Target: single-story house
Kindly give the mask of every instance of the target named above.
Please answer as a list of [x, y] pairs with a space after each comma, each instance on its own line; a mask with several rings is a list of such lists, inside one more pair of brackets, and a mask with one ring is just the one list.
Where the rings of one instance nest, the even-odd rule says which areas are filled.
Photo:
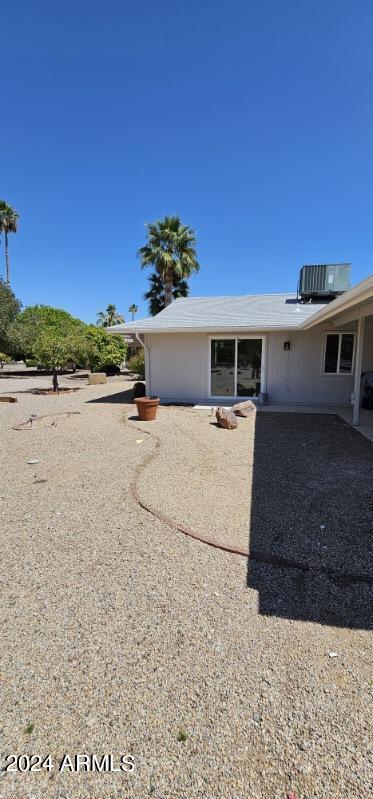
[[146, 391], [148, 395], [157, 395], [165, 402], [192, 402], [198, 404], [226, 404], [246, 398], [277, 403], [315, 405], [353, 405], [353, 421], [357, 425], [361, 400], [361, 374], [373, 372], [373, 275], [337, 295], [308, 297], [306, 301], [298, 294], [279, 294], [180, 298], [154, 317], [146, 318], [108, 328], [109, 332], [134, 335], [145, 351]]

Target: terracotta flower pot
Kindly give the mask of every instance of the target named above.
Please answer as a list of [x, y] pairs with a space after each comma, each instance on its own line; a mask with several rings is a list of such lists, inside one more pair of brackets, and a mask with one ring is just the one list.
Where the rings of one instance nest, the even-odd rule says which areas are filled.
[[142, 397], [135, 400], [136, 402], [139, 417], [140, 421], [151, 421], [155, 420], [159, 403], [159, 397]]

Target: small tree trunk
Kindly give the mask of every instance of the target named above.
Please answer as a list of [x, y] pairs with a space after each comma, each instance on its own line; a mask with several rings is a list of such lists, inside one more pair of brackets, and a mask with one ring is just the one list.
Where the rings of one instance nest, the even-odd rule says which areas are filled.
[[173, 275], [172, 270], [168, 269], [165, 276], [164, 288], [165, 294], [165, 307], [171, 304], [172, 300], [173, 282]]
[[54, 369], [53, 371], [53, 390], [54, 392], [58, 392], [59, 389], [58, 382], [57, 372]]
[[5, 230], [4, 237], [5, 256], [6, 268], [6, 282], [9, 287], [10, 284], [10, 266], [9, 261], [8, 240], [8, 236], [6, 231]]

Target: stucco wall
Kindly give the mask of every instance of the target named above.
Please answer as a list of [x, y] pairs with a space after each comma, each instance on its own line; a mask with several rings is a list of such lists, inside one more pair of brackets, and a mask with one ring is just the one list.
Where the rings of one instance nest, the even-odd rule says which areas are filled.
[[[267, 378], [267, 389], [270, 402], [348, 404], [353, 390], [353, 376], [345, 375], [322, 375], [322, 362], [325, 331], [334, 329], [323, 325], [309, 331], [270, 333], [266, 334], [267, 348], [266, 366]], [[165, 400], [202, 402], [209, 399], [209, 381], [208, 368], [209, 336], [205, 334], [147, 334], [146, 343], [150, 351], [150, 391]], [[285, 351], [282, 346], [286, 340], [290, 340], [290, 351]], [[355, 330], [355, 325], [343, 325], [343, 330]], [[258, 337], [265, 334], [257, 333]]]

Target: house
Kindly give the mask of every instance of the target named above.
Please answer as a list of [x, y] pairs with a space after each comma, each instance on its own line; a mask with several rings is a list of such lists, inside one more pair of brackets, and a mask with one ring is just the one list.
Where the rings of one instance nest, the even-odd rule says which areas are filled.
[[[357, 425], [361, 400], [361, 375], [373, 371], [373, 275], [351, 288], [331, 290], [324, 280], [333, 281], [333, 275], [347, 264], [302, 267], [309, 270], [307, 288], [299, 294], [276, 294], [221, 297], [181, 297], [156, 316], [109, 328], [109, 332], [134, 335], [145, 351], [146, 394], [159, 395], [162, 401], [213, 404], [225, 404], [247, 398], [275, 403], [315, 405], [353, 405], [353, 421]], [[320, 273], [323, 277], [320, 290]]]

